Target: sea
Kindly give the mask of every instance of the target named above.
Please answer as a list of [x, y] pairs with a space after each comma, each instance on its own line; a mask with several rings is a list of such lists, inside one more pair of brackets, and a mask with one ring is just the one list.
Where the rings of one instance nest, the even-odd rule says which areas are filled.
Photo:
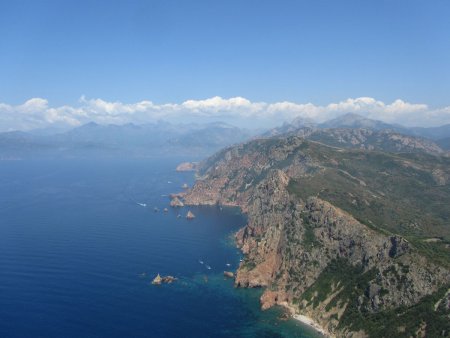
[[[168, 157], [139, 159], [63, 159], [0, 161], [0, 338], [29, 337], [316, 337], [320, 337], [313, 329], [293, 319], [283, 320], [280, 307], [261, 312], [259, 304], [261, 289], [238, 289], [233, 287], [233, 281], [222, 276], [225, 270], [235, 271], [243, 254], [234, 245], [233, 234], [247, 222], [238, 209], [210, 207], [188, 207], [173, 209], [168, 206], [170, 193], [182, 191], [182, 184], [193, 185], [195, 177], [192, 172], [175, 172], [175, 166], [185, 158]], [[158, 274], [175, 276], [178, 280], [171, 284], [152, 285], [151, 281]], [[195, 220], [188, 220], [184, 217], [189, 209], [196, 215]]]

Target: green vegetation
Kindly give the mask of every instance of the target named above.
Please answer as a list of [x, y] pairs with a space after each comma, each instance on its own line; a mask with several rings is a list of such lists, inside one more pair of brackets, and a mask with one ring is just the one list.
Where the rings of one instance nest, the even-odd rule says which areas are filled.
[[303, 226], [305, 230], [303, 237], [302, 245], [306, 248], [310, 248], [320, 246], [321, 244], [316, 238], [316, 237], [314, 233], [315, 224], [311, 222], [306, 214], [302, 214]]
[[[413, 306], [388, 309], [385, 304], [391, 297], [402, 296], [391, 289], [393, 284], [402, 292], [409, 287], [411, 273], [415, 271], [394, 256], [391, 268], [375, 267], [369, 270], [360, 265], [353, 265], [343, 258], [332, 260], [310, 287], [303, 292], [305, 269], [320, 269], [331, 257], [329, 248], [315, 237], [315, 223], [308, 212], [298, 214], [309, 197], [316, 196], [349, 213], [362, 224], [384, 235], [398, 234], [408, 240], [412, 246], [432, 262], [450, 268], [450, 157], [432, 155], [425, 153], [390, 153], [374, 151], [335, 148], [316, 142], [303, 140], [296, 137], [252, 141], [216, 156], [215, 161], [230, 161], [230, 152], [237, 161], [231, 163], [228, 178], [232, 179], [229, 184], [241, 192], [260, 183], [275, 169], [283, 170], [290, 178], [288, 190], [292, 198], [289, 205], [270, 206], [276, 211], [286, 213], [285, 222], [278, 221], [270, 226], [283, 227], [282, 257], [293, 264], [285, 264], [289, 277], [284, 286], [293, 294], [293, 303], [301, 307], [305, 302], [315, 309], [327, 299], [326, 310], [341, 308], [343, 312], [341, 316], [333, 315], [339, 322], [338, 330], [365, 331], [370, 337], [405, 337], [416, 336], [419, 329], [428, 337], [450, 336], [450, 316], [447, 299], [439, 303], [450, 285], [446, 285], [436, 293], [422, 298], [414, 298], [417, 303]], [[277, 272], [272, 289], [283, 287], [281, 274]], [[220, 176], [227, 174], [226, 165], [215, 173]], [[244, 268], [251, 270], [256, 266], [251, 262], [244, 262]], [[380, 279], [392, 284], [382, 289]], [[378, 149], [390, 149], [388, 145], [379, 144]], [[248, 156], [242, 166], [238, 161], [244, 156]], [[447, 283], [449, 279], [442, 278], [438, 283]], [[260, 192], [267, 192], [266, 186], [261, 186]], [[376, 280], [378, 287], [369, 288]], [[370, 298], [373, 292], [380, 298]], [[316, 253], [323, 255], [325, 260], [320, 259]], [[273, 188], [269, 181], [268, 188]]]
[[[340, 320], [338, 328], [354, 331], [364, 330], [371, 337], [406, 337], [415, 336], [416, 331], [426, 322], [426, 337], [433, 337], [446, 336], [450, 334], [449, 312], [443, 300], [435, 310], [435, 306], [444, 296], [450, 285], [443, 286], [437, 293], [424, 297], [420, 302], [411, 307], [402, 307], [392, 310], [387, 310], [376, 313], [369, 312], [365, 306], [370, 301], [366, 294], [370, 281], [376, 278], [377, 270], [373, 269], [365, 272], [361, 266], [353, 266], [343, 259], [337, 259], [332, 261], [316, 280], [314, 284], [305, 291], [297, 303], [306, 300], [315, 307], [328, 298], [334, 292], [338, 292], [325, 307], [327, 311], [337, 306], [341, 307], [348, 304]], [[385, 295], [388, 291], [381, 289], [380, 296]], [[391, 269], [384, 274], [395, 273], [395, 269]], [[331, 290], [333, 285], [335, 289]]]
[[[450, 184], [437, 185], [431, 171], [438, 169], [450, 176], [450, 159], [424, 154], [393, 154], [355, 150], [338, 150], [318, 144], [311, 143], [304, 153], [322, 166], [322, 170], [312, 175], [297, 178], [291, 181], [288, 188], [290, 192], [305, 200], [311, 196], [317, 196], [348, 212], [361, 222], [378, 231], [385, 233], [397, 233], [408, 239], [417, 249], [437, 263], [450, 266], [450, 250], [447, 244], [450, 240]], [[427, 237], [443, 237], [442, 242], [423, 242]]]
[[[327, 311], [339, 304], [344, 304], [363, 293], [367, 289], [369, 281], [375, 278], [376, 274], [375, 270], [366, 271], [365, 273], [362, 266], [352, 266], [344, 259], [333, 259], [322, 272], [313, 285], [312, 285], [303, 293], [302, 298], [313, 304], [314, 307], [318, 306], [320, 302], [322, 302], [334, 292], [340, 290], [338, 294], [331, 300], [326, 307]], [[332, 291], [332, 286], [334, 286], [336, 290]]]
[[256, 263], [252, 261], [246, 260], [245, 260], [242, 266], [242, 267], [248, 271], [252, 270], [256, 267]]
[[363, 330], [368, 333], [370, 337], [413, 337], [421, 327], [425, 327], [426, 337], [448, 337], [450, 334], [450, 328], [449, 311], [446, 307], [443, 300], [435, 311], [435, 306], [444, 296], [450, 285], [442, 287], [438, 292], [425, 297], [418, 303], [410, 307], [401, 307], [376, 313], [371, 313], [362, 311], [358, 308], [356, 299], [351, 300], [339, 324], [339, 328], [348, 328], [354, 331]]

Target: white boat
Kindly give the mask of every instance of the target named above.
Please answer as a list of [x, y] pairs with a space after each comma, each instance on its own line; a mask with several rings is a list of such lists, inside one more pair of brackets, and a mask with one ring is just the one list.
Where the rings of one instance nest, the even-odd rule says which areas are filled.
[[148, 205], [145, 203], [140, 203], [138, 202], [137, 204], [143, 207], [146, 207]]
[[200, 265], [201, 264], [203, 264], [205, 263], [201, 260], [199, 260]]
[[211, 270], [211, 267], [208, 265], [206, 265], [206, 268], [209, 270]]
[[232, 265], [230, 263], [226, 263], [226, 266], [229, 267]]

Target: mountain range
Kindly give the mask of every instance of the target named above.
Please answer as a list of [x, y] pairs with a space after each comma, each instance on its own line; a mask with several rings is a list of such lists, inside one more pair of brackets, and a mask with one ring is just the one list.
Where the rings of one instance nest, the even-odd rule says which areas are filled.
[[103, 125], [91, 123], [65, 131], [37, 130], [28, 132], [16, 131], [0, 133], [0, 158], [7, 159], [37, 157], [75, 157], [98, 156], [134, 156], [134, 157], [184, 154], [190, 156], [195, 155], [198, 159], [210, 155], [224, 147], [258, 137], [274, 137], [295, 135], [329, 145], [338, 147], [401, 152], [415, 152], [420, 151], [438, 154], [442, 154], [450, 149], [450, 125], [430, 128], [409, 128], [366, 118], [356, 114], [347, 114], [319, 124], [311, 120], [299, 117], [290, 122], [264, 132], [240, 128], [224, 123], [192, 124], [176, 124], [161, 122], [139, 125], [132, 124], [118, 125]]
[[409, 128], [396, 124], [390, 124], [378, 120], [370, 119], [354, 113], [348, 113], [322, 123], [314, 123], [314, 121], [306, 119], [295, 119], [290, 123], [286, 123], [279, 127], [274, 128], [264, 133], [263, 136], [292, 135], [300, 135], [305, 134], [305, 130], [315, 131], [319, 130], [342, 129], [361, 129], [387, 133], [389, 132], [431, 140], [440, 146], [445, 149], [450, 150], [450, 124], [437, 127], [413, 127]]
[[182, 154], [199, 157], [208, 155], [228, 145], [241, 142], [249, 138], [253, 135], [251, 131], [239, 128], [223, 123], [195, 124], [173, 124], [165, 122], [157, 122], [159, 123], [138, 125], [133, 124], [117, 125], [103, 125], [91, 123], [63, 132], [55, 133], [47, 133], [42, 131], [34, 132], [25, 132], [17, 131], [0, 133], [0, 157], [7, 158], [46, 157], [126, 156], [139, 157], [165, 155], [178, 155]]

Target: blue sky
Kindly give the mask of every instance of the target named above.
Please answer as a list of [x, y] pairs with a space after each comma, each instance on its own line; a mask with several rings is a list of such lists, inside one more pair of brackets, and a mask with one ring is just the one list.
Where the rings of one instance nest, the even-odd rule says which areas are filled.
[[224, 98], [242, 97], [254, 102], [291, 102], [323, 106], [352, 98], [371, 97], [388, 105], [398, 99], [415, 104], [427, 104], [427, 110], [444, 108], [450, 105], [450, 1], [442, 0], [313, 1], [211, 1], [131, 1], [39, 1], [0, 1], [0, 102], [14, 110], [28, 100], [38, 97], [46, 100], [49, 107], [80, 106], [80, 96], [112, 102], [134, 103], [147, 100], [156, 104], [181, 103], [187, 100], [203, 100], [217, 96]]

